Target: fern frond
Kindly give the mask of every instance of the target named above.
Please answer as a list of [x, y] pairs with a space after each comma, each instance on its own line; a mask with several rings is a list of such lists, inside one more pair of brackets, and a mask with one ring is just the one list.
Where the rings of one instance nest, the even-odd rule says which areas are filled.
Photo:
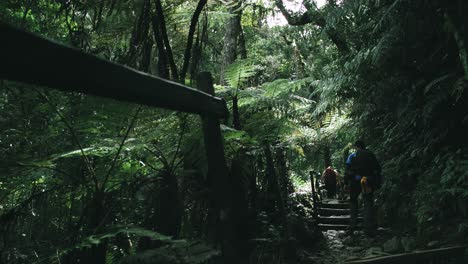
[[258, 67], [258, 65], [253, 64], [252, 60], [245, 59], [247, 60], [238, 60], [231, 64], [227, 69], [225, 73], [225, 79], [229, 86], [236, 89], [241, 88], [242, 83], [243, 84], [256, 74]]

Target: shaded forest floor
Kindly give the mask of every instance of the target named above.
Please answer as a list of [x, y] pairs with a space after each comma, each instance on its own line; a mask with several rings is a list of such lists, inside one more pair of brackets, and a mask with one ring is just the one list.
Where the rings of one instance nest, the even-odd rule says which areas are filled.
[[384, 248], [385, 243], [392, 239], [392, 232], [387, 229], [380, 228], [375, 236], [371, 238], [368, 237], [361, 231], [348, 232], [344, 231], [329, 230], [323, 232], [325, 240], [320, 246], [318, 252], [306, 253], [305, 251], [302, 263], [332, 264], [343, 263], [348, 260], [367, 258], [390, 255], [383, 250], [394, 250], [388, 247]]
[[[368, 259], [396, 254], [408, 253], [421, 250], [426, 250], [460, 245], [465, 243], [450, 238], [450, 236], [446, 236], [435, 238], [428, 242], [417, 241], [415, 234], [394, 230], [390, 228], [379, 227], [372, 237], [367, 236], [364, 231], [359, 229], [354, 231], [332, 230], [322, 231], [323, 237], [322, 241], [312, 250], [308, 249], [298, 250], [300, 260], [296, 263], [307, 264], [339, 264], [354, 260], [363, 259]], [[326, 202], [339, 203], [335, 199]], [[465, 258], [468, 258], [468, 249], [465, 252]], [[451, 263], [460, 263], [456, 261]]]

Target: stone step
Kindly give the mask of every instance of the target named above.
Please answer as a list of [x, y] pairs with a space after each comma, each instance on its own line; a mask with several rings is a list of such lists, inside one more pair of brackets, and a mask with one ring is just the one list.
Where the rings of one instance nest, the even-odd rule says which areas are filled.
[[349, 226], [349, 225], [330, 224], [319, 224], [318, 226], [321, 231], [334, 230], [347, 230]]
[[348, 209], [350, 208], [350, 204], [348, 203], [320, 203], [319, 206], [321, 208], [338, 209]]
[[[347, 230], [349, 227], [349, 225], [337, 224], [319, 224], [318, 226], [321, 231], [334, 230]], [[362, 225], [358, 225], [352, 230], [362, 230], [363, 226]]]
[[321, 208], [317, 211], [319, 211], [319, 215], [322, 216], [340, 215], [350, 215], [350, 209], [335, 209], [325, 208]]
[[[338, 225], [342, 224], [346, 224], [346, 225], [350, 223], [350, 216], [348, 215], [344, 215], [346, 216], [338, 216], [324, 217], [320, 217], [318, 218], [318, 222], [322, 224], [338, 224]], [[363, 222], [363, 218], [362, 217], [358, 217], [357, 219], [357, 223], [361, 223]]]

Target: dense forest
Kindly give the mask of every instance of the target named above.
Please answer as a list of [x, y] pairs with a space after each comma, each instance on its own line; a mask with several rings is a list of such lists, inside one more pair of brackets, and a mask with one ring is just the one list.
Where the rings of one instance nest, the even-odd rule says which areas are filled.
[[[0, 79], [0, 263], [325, 263], [328, 237], [319, 230], [311, 192], [312, 177], [330, 165], [344, 173], [346, 159], [356, 140], [363, 139], [382, 165], [383, 184], [374, 196], [378, 226], [389, 235], [368, 242], [378, 247], [399, 240], [393, 253], [468, 243], [468, 2], [463, 0], [444, 1], [360, 0], [77, 0], [1, 0], [0, 5], [0, 22], [64, 44], [97, 57], [191, 87], [197, 87], [198, 73], [211, 72], [216, 94], [227, 102], [229, 117], [220, 119], [227, 172], [227, 189], [220, 188], [209, 172], [205, 149], [204, 128], [198, 115], [157, 108], [78, 93], [57, 91], [47, 87]], [[218, 207], [223, 193], [228, 191], [232, 210], [226, 212]], [[72, 83], [81, 77], [78, 71], [73, 73]], [[9, 66], [0, 57], [1, 70]], [[71, 67], [75, 61], [69, 61], [63, 68]], [[364, 251], [371, 246], [360, 244]]]

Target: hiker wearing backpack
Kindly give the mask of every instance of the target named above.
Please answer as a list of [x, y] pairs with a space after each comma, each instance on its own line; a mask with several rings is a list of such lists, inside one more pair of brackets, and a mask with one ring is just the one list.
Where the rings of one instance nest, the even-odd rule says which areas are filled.
[[350, 192], [351, 214], [351, 229], [354, 229], [357, 223], [358, 205], [358, 197], [362, 192], [364, 204], [364, 225], [366, 233], [371, 234], [375, 230], [374, 202], [374, 191], [379, 188], [381, 184], [381, 168], [375, 156], [371, 151], [367, 150], [364, 142], [360, 140], [357, 140], [354, 145], [356, 152], [349, 155], [346, 161], [346, 168], [344, 181]]
[[333, 170], [332, 166], [328, 166], [324, 171], [322, 175], [322, 181], [325, 185], [325, 189], [327, 190], [327, 197], [330, 198], [334, 198], [336, 194], [337, 184], [337, 172], [334, 170]]

